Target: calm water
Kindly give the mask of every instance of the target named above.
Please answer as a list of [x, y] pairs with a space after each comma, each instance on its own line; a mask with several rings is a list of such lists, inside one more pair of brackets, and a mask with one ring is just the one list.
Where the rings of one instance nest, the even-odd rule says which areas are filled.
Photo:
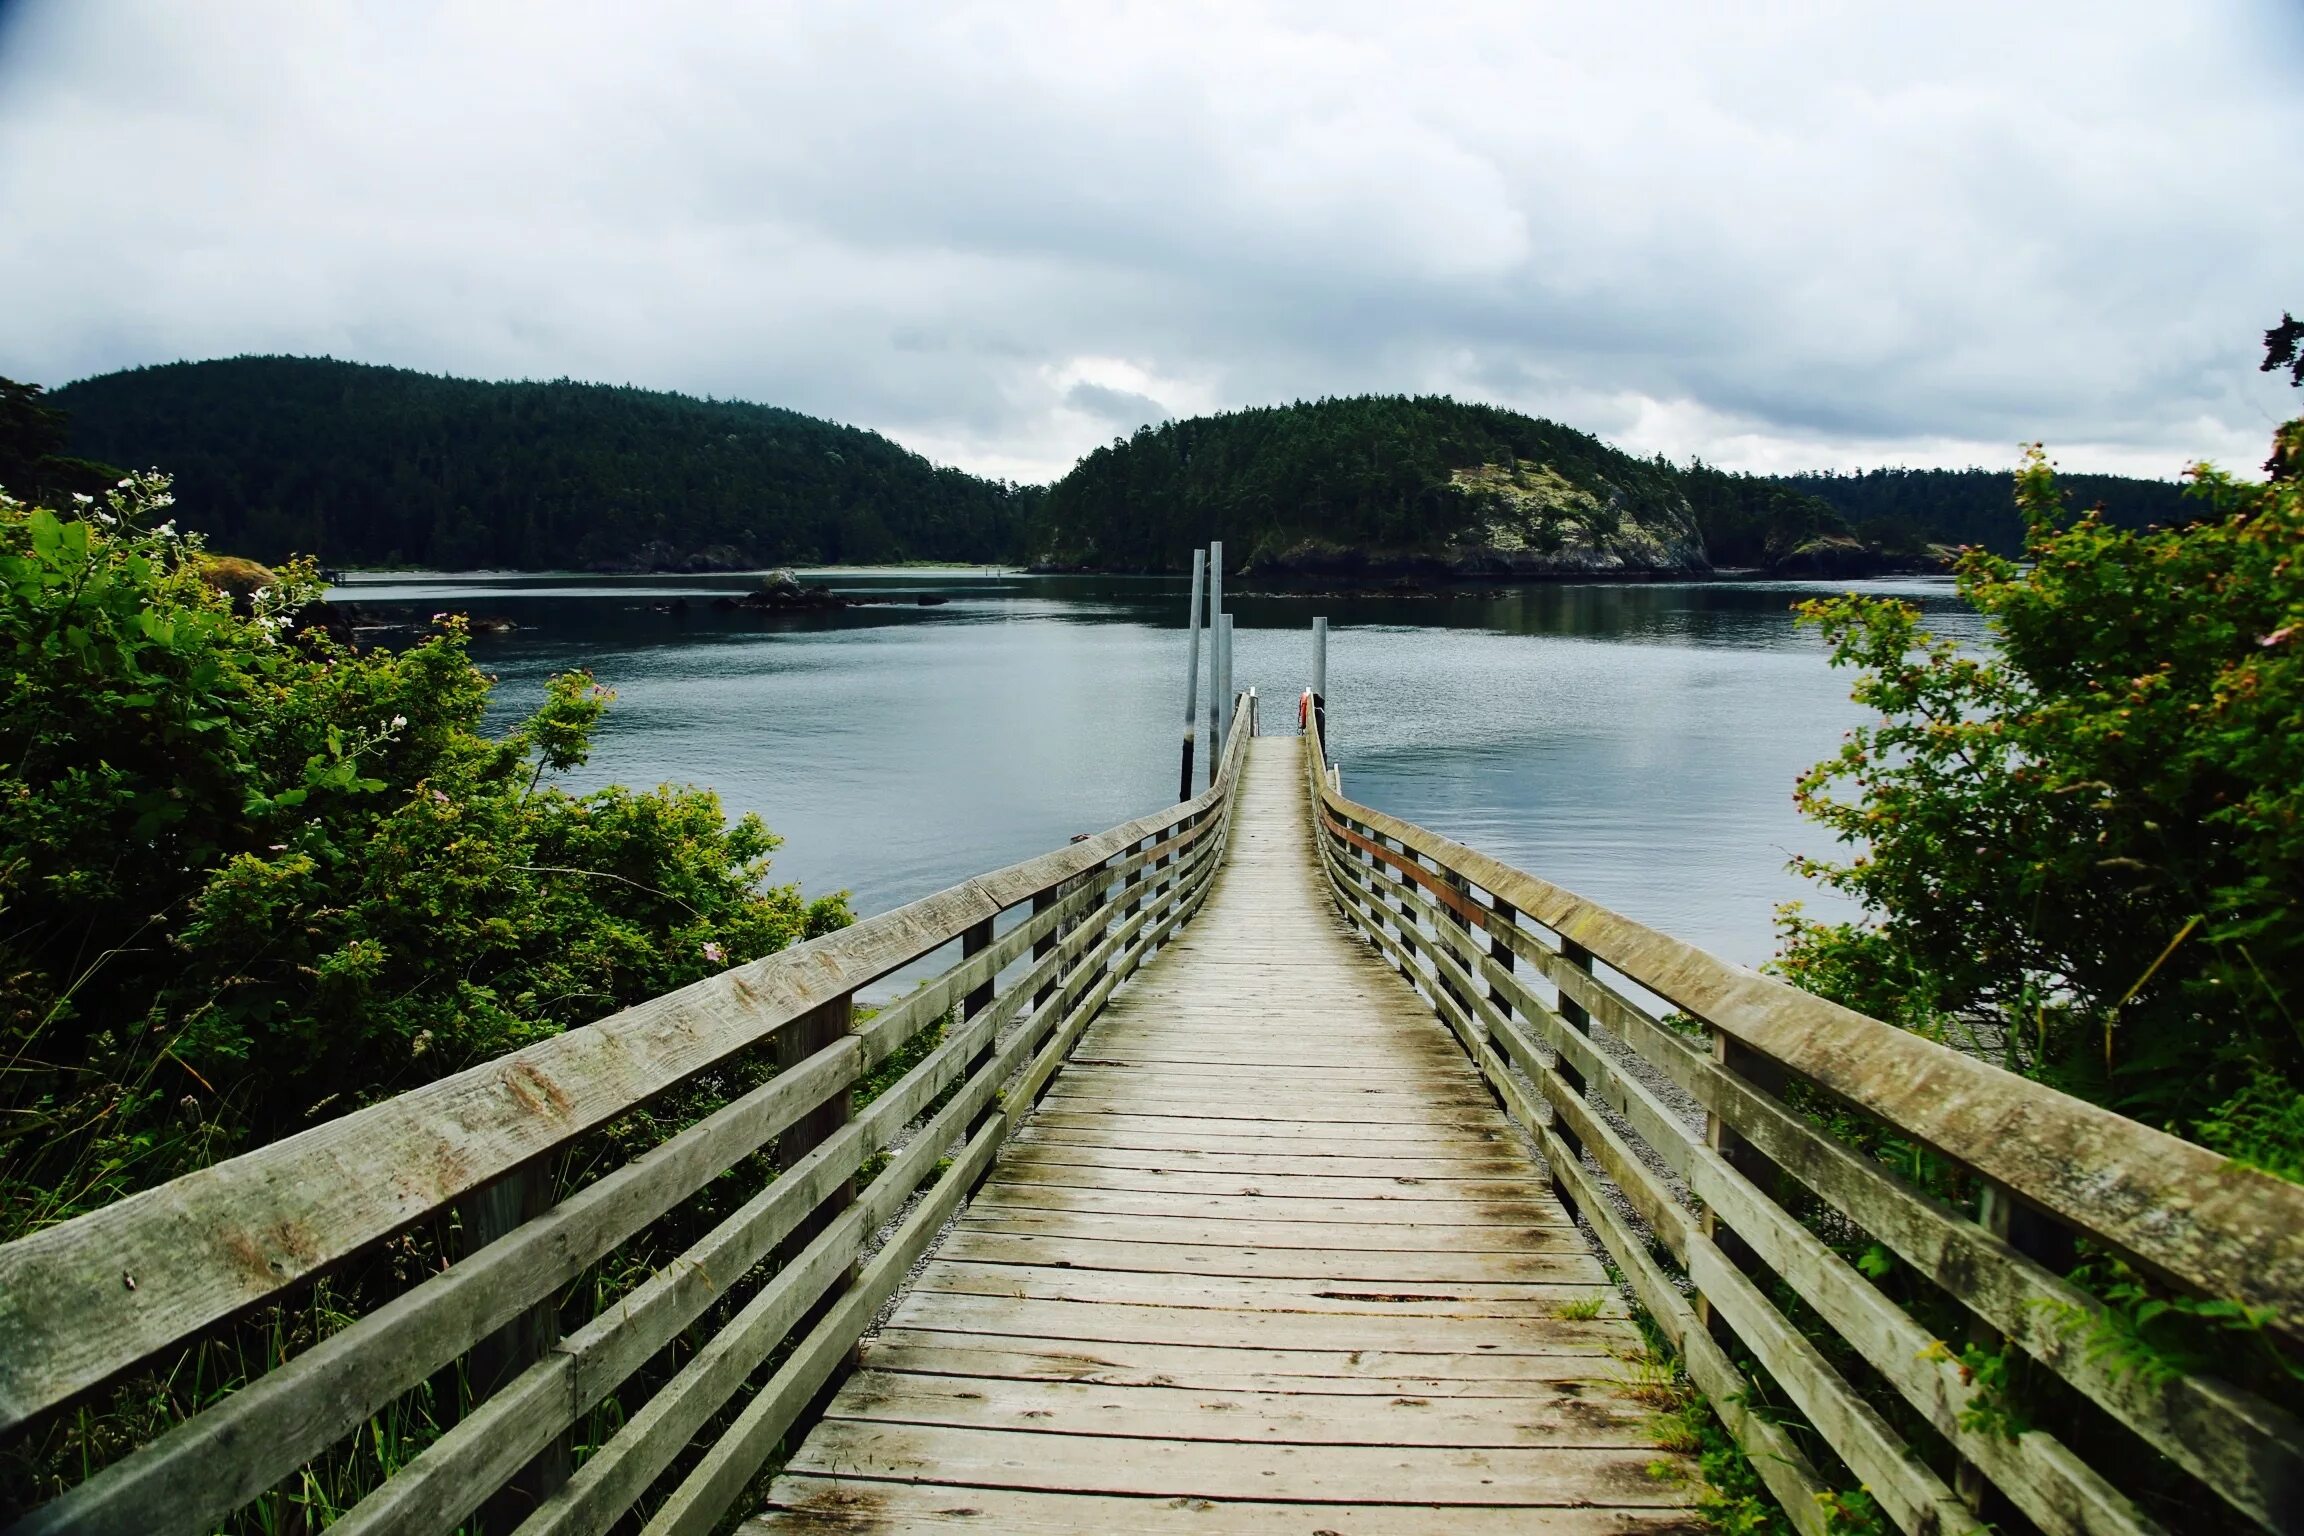
[[[1155, 580], [936, 573], [809, 573], [842, 589], [947, 596], [942, 607], [876, 606], [821, 615], [768, 617], [711, 610], [709, 600], [750, 586], [747, 577], [352, 577], [338, 597], [423, 619], [443, 607], [514, 620], [516, 632], [474, 640], [475, 659], [500, 677], [499, 724], [533, 706], [549, 673], [584, 667], [620, 691], [592, 756], [571, 787], [681, 780], [715, 787], [731, 812], [757, 811], [784, 840], [775, 873], [816, 893], [846, 887], [860, 912], [885, 908], [1168, 803], [1176, 788], [1184, 651], [1182, 585]], [[1270, 726], [1293, 730], [1295, 693], [1308, 681], [1310, 616], [1330, 616], [1331, 736], [1349, 795], [1472, 844], [1738, 962], [1757, 964], [1771, 953], [1773, 905], [1812, 893], [1783, 867], [1791, 854], [1830, 846], [1792, 810], [1792, 780], [1862, 718], [1813, 635], [1794, 630], [1789, 605], [1833, 586], [1791, 584], [1551, 585], [1434, 599], [1341, 601], [1237, 594], [1236, 684], [1264, 692]], [[1859, 583], [1921, 602], [1939, 633], [1978, 639], [1982, 624], [1937, 578]]]

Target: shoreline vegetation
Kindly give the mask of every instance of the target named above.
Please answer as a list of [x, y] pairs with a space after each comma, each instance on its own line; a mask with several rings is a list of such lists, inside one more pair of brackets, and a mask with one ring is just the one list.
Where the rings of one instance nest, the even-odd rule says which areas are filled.
[[[1097, 574], [1182, 573], [1192, 549], [1223, 539], [1231, 572], [1262, 580], [1631, 579], [1747, 568], [1832, 579], [1945, 568], [1960, 545], [2017, 553], [2025, 533], [2007, 495], [2008, 471], [1895, 469], [1765, 476], [1627, 454], [1584, 432], [1498, 407], [1437, 397], [1334, 397], [1147, 425], [1092, 452], [1050, 486], [988, 480], [932, 462], [879, 434], [769, 406], [562, 380], [490, 383], [317, 358], [245, 357], [154, 366], [80, 380], [48, 394], [12, 384], [8, 410], [51, 438], [27, 463], [0, 465], [0, 482], [34, 501], [115, 484], [105, 465], [166, 467], [184, 518], [218, 549], [269, 562], [308, 553], [328, 568], [721, 575], [799, 567], [962, 569], [1001, 566]], [[2123, 528], [2189, 517], [2176, 481], [2065, 475], [2067, 491]]]

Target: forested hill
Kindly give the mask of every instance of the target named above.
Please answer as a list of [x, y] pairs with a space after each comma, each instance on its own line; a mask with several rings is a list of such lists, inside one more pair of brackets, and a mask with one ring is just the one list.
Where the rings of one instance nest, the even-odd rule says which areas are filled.
[[[40, 483], [77, 484], [106, 463], [174, 473], [181, 515], [219, 550], [270, 560], [297, 551], [337, 566], [683, 569], [914, 559], [1039, 562], [1105, 570], [1181, 570], [1195, 547], [1223, 538], [1229, 566], [1273, 571], [1525, 575], [1702, 570], [1733, 565], [1837, 575], [1932, 560], [1931, 546], [1975, 543], [2013, 554], [2023, 540], [2007, 472], [1896, 469], [1762, 477], [1630, 456], [1582, 432], [1505, 409], [1435, 397], [1342, 397], [1168, 422], [1092, 452], [1051, 488], [1009, 486], [936, 465], [878, 434], [766, 406], [567, 381], [488, 383], [325, 359], [249, 357], [151, 367], [81, 380], [44, 397], [66, 416], [67, 443], [39, 440]], [[2185, 521], [2189, 507], [2176, 483], [2078, 474], [2062, 478], [2073, 500], [2128, 526]]]
[[[1891, 569], [1937, 569], [1947, 547], [1973, 543], [2012, 555], [2024, 544], [2010, 471], [1890, 469], [1768, 477], [1630, 456], [1581, 431], [1504, 409], [1434, 397], [1365, 396], [1255, 409], [1169, 422], [1092, 452], [1048, 492], [1033, 547], [1047, 564], [1103, 569], [1180, 569], [1194, 547], [1222, 537], [1229, 565], [1277, 572], [1378, 571], [1529, 575], [1751, 568], [1844, 577]], [[2183, 524], [2193, 509], [2177, 482], [2076, 473], [2058, 477], [2075, 509], [2100, 505], [2115, 525]]]
[[[2009, 470], [1881, 468], [1852, 473], [1811, 472], [1775, 477], [1775, 484], [1829, 503], [1864, 539], [1889, 545], [1926, 543], [1980, 545], [2010, 556], [2021, 552], [2024, 529], [2013, 502]], [[2197, 511], [2182, 482], [2109, 475], [2059, 472], [2058, 481], [2074, 509], [2101, 508], [2107, 523], [2138, 530], [2150, 525], [2175, 526], [2189, 521]]]
[[1038, 542], [1042, 559], [1054, 564], [1110, 569], [1176, 569], [1212, 537], [1225, 540], [1227, 566], [1278, 570], [1425, 569], [1469, 574], [1701, 569], [1706, 563], [1690, 505], [1671, 466], [1632, 458], [1581, 432], [1499, 408], [1434, 397], [1362, 396], [1246, 410], [1165, 423], [1090, 453], [1047, 493]]
[[693, 568], [910, 559], [1001, 560], [1018, 553], [1022, 517], [1039, 493], [939, 467], [877, 434], [770, 407], [571, 381], [487, 383], [324, 359], [248, 357], [158, 366], [90, 378], [54, 391], [47, 401], [68, 414], [71, 452], [130, 467], [157, 467], [175, 474], [179, 514], [218, 549], [262, 559], [309, 552], [329, 565], [408, 564], [444, 568]]

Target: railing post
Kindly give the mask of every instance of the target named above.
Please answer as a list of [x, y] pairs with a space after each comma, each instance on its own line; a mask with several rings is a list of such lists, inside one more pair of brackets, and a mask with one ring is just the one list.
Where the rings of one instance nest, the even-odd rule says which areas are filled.
[[[2072, 1230], [2019, 1202], [2007, 1186], [1995, 1180], [1983, 1179], [1977, 1223], [2056, 1274], [2068, 1271], [2078, 1258]], [[2015, 1525], [2016, 1507], [1972, 1461], [1958, 1457], [1953, 1468], [1954, 1492], [1980, 1518], [2006, 1529]], [[2006, 1348], [2002, 1331], [1971, 1315], [1965, 1341], [1995, 1353]], [[2021, 1391], [2024, 1376], [2035, 1368], [2028, 1356], [2018, 1350], [2009, 1364], [2011, 1378], [2006, 1387]]]
[[[1518, 913], [1514, 905], [1491, 893], [1488, 954], [1497, 967], [1508, 972], [1515, 968], [1516, 956], [1511, 947], [1495, 938], [1498, 929], [1509, 929], [1516, 926]], [[1502, 988], [1491, 980], [1487, 988], [1487, 997], [1499, 1015], [1508, 1020], [1513, 1017], [1513, 1008]]]
[[1234, 728], [1233, 665], [1234, 628], [1232, 615], [1224, 614], [1215, 617], [1220, 674], [1219, 697], [1220, 709], [1224, 722], [1220, 735], [1220, 747], [1228, 750]]
[[[1715, 1109], [1706, 1114], [1706, 1144], [1774, 1202], [1788, 1181], [1780, 1168], [1741, 1134]], [[1788, 1077], [1782, 1064], [1715, 1027], [1710, 1031], [1714, 1062], [1749, 1086], [1779, 1098]], [[1748, 1244], [1731, 1229], [1720, 1225], [1716, 1213], [1708, 1207], [1703, 1215], [1703, 1231], [1729, 1261], [1747, 1273], [1754, 1273], [1762, 1264]], [[1728, 1331], [1700, 1294], [1696, 1310], [1708, 1330], [1726, 1344]]]
[[[1438, 974], [1436, 969], [1435, 979], [1456, 1003], [1476, 1038], [1487, 1038], [1488, 1032], [1470, 997], [1459, 993], [1456, 987]], [[1471, 904], [1470, 883], [1454, 870], [1441, 866], [1437, 870], [1441, 883], [1467, 907]], [[1442, 901], [1441, 915], [1465, 935], [1467, 944], [1472, 946], [1470, 917], [1455, 906]], [[1476, 963], [1465, 961], [1462, 968], [1477, 986], [1478, 970]], [[1436, 948], [1449, 947], [1438, 943], [1436, 934]]]
[[[1590, 1017], [1587, 1009], [1572, 998], [1564, 986], [1558, 990], [1558, 1011], [1565, 1025], [1588, 1037], [1590, 1033]], [[1592, 955], [1583, 945], [1561, 935], [1560, 958], [1569, 966], [1588, 975], [1591, 971]], [[1581, 1097], [1585, 1089], [1585, 1078], [1564, 1053], [1560, 1053], [1555, 1070], [1569, 1090]], [[1582, 1156], [1581, 1140], [1564, 1125], [1555, 1125], [1555, 1131], [1572, 1156]]]
[[[554, 1202], [553, 1159], [537, 1159], [464, 1198], [457, 1206], [465, 1255], [474, 1253], [548, 1212]], [[473, 1346], [466, 1369], [473, 1404], [481, 1404], [545, 1355], [560, 1336], [555, 1303], [542, 1301]], [[482, 1506], [481, 1523], [488, 1529], [510, 1529], [573, 1475], [572, 1432], [566, 1429], [499, 1488]]]
[[1178, 800], [1189, 800], [1193, 794], [1193, 781], [1200, 639], [1200, 624], [1204, 554], [1196, 548], [1193, 553], [1190, 593], [1187, 686], [1184, 709], [1181, 774]]
[[[994, 940], [995, 919], [987, 918], [965, 930], [961, 938], [963, 960], [971, 958], [989, 948]], [[962, 1003], [962, 1017], [964, 1021], [973, 1018], [993, 1002], [995, 995], [995, 978], [988, 977], [966, 995]]]
[[[1044, 958], [1056, 948], [1061, 939], [1062, 923], [1057, 923], [1033, 942], [1032, 957], [1036, 962]], [[1036, 917], [1046, 912], [1061, 900], [1064, 886], [1058, 886], [1035, 894], [1032, 901], [1032, 914]], [[1038, 1010], [1058, 989], [1061, 979], [1052, 977], [1040, 986], [1033, 994], [1032, 1007]]]
[[1325, 710], [1328, 622], [1325, 617], [1316, 616], [1313, 620], [1311, 703], [1310, 713], [1319, 727], [1322, 741], [1325, 745]]
[[[1416, 920], [1410, 898], [1404, 888], [1387, 904], [1391, 911], [1394, 929], [1400, 940], [1398, 969], [1404, 977], [1410, 974], [1413, 948], [1409, 935], [1415, 928]], [[1380, 846], [1388, 846], [1404, 858], [1408, 856], [1405, 844], [1394, 838], [1385, 837], [1377, 839]], [[1398, 877], [1398, 882], [1404, 882], [1406, 877], [1403, 871]]]
[[1213, 788], [1222, 766], [1225, 730], [1224, 703], [1221, 697], [1221, 618], [1223, 583], [1223, 546], [1221, 540], [1212, 540], [1208, 548], [1209, 689], [1207, 742], [1209, 749], [1209, 785]]
[[[778, 1070], [790, 1070], [854, 1030], [853, 993], [840, 995], [790, 1021], [774, 1038]], [[777, 1138], [773, 1163], [779, 1173], [788, 1170], [847, 1123], [852, 1113], [852, 1088], [844, 1088], [798, 1120]], [[780, 1265], [794, 1263], [809, 1244], [855, 1201], [856, 1183], [853, 1175], [834, 1189], [779, 1245], [775, 1254]], [[861, 1267], [854, 1259], [792, 1332], [799, 1337], [833, 1306], [838, 1295], [854, 1284]], [[860, 1344], [851, 1346], [851, 1365], [854, 1361]]]
[[[853, 1031], [853, 994], [842, 994], [792, 1020], [775, 1034], [775, 1056], [779, 1071], [792, 1069]], [[845, 1088], [797, 1120], [777, 1138], [774, 1161], [778, 1172], [786, 1171], [845, 1125], [851, 1116], [851, 1091]], [[853, 1178], [831, 1193], [813, 1215], [799, 1223], [779, 1250], [787, 1262], [854, 1200]]]
[[[996, 978], [989, 976], [963, 997], [960, 1008], [962, 1022], [971, 1020], [995, 1002]], [[988, 917], [964, 931], [961, 940], [963, 961], [991, 947], [995, 937], [995, 919]], [[997, 1040], [989, 1038], [971, 1058], [965, 1073], [970, 1079], [990, 1067], [996, 1052]], [[972, 1136], [999, 1106], [989, 1103], [968, 1128]]]

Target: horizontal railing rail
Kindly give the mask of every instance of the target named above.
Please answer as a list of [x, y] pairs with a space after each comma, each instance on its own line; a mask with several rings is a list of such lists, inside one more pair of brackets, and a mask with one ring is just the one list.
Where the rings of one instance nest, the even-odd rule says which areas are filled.
[[[2117, 1331], [2104, 1303], [2067, 1277], [2087, 1248], [2117, 1256], [2185, 1295], [2239, 1303], [2281, 1350], [2304, 1338], [2304, 1190], [2167, 1134], [1709, 955], [1437, 834], [1345, 798], [1327, 763], [1316, 710], [1305, 750], [1306, 787], [1324, 869], [1343, 912], [1429, 1002], [1545, 1156], [1563, 1195], [1591, 1225], [1640, 1301], [1802, 1533], [1832, 1530], [1828, 1486], [1797, 1435], [1756, 1406], [1788, 1401], [1903, 1532], [2151, 1533], [2165, 1528], [2134, 1494], [2146, 1465], [2163, 1456], [2220, 1515], [2198, 1528], [2304, 1529], [2304, 1425], [2268, 1399], [2200, 1372], [2139, 1368], [2102, 1344]], [[1961, 1357], [1969, 1345], [2030, 1362], [2071, 1405], [2053, 1430], [2011, 1417], [1999, 1384]], [[1951, 1199], [1824, 1128], [1827, 1109], [1929, 1150], [1963, 1193]], [[1930, 1324], [1850, 1260], [1869, 1247], [1921, 1282]]]
[[[365, 1429], [389, 1470], [328, 1516], [341, 1532], [452, 1531], [481, 1510], [489, 1530], [596, 1533], [643, 1513], [647, 1532], [706, 1532], [733, 1506], [948, 1220], [1114, 990], [1203, 900], [1225, 851], [1254, 700], [1243, 694], [1221, 772], [1193, 799], [890, 911], [0, 1247], [0, 1451], [151, 1377], [157, 1394], [189, 1350], [428, 1220], [458, 1228], [462, 1253], [20, 1516], [10, 1532], [200, 1532], [237, 1518], [276, 1532], [320, 1524], [283, 1486]], [[772, 1052], [775, 1073], [594, 1178], [573, 1177], [569, 1155], [630, 1115]], [[673, 1255], [617, 1273], [618, 1250], [765, 1155], [775, 1175]], [[386, 1447], [375, 1416], [449, 1373], [473, 1402], [422, 1443]], [[956, 943], [961, 956], [900, 1000], [859, 1022], [857, 990]], [[586, 1275], [603, 1278], [588, 1317], [563, 1326]], [[858, 1113], [850, 1106], [870, 1074], [901, 1066]]]

